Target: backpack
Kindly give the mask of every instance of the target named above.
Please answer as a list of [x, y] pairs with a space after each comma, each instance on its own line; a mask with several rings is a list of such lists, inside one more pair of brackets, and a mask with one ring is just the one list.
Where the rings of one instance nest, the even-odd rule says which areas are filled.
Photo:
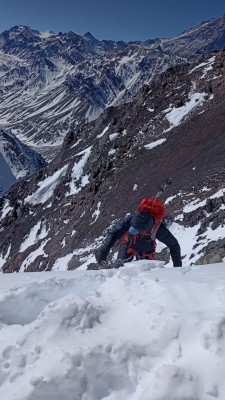
[[136, 209], [135, 212], [144, 211], [148, 213], [154, 218], [155, 222], [153, 227], [151, 231], [151, 237], [154, 241], [155, 240], [156, 234], [159, 227], [164, 217], [165, 217], [166, 211], [160, 199], [159, 199], [152, 196], [151, 197], [142, 199], [141, 203], [139, 205]]
[[[149, 213], [154, 219], [154, 224], [150, 233], [148, 232], [142, 232], [141, 234], [143, 239], [144, 239], [147, 243], [150, 239], [152, 243], [151, 247], [154, 252], [156, 245], [155, 240], [157, 232], [158, 229], [166, 213], [166, 211], [160, 199], [156, 198], [152, 196], [152, 197], [147, 198], [143, 198], [139, 205], [138, 206], [135, 211], [135, 213], [138, 212], [143, 211]], [[121, 240], [121, 244], [127, 244], [128, 242], [129, 236], [129, 232], [127, 231], [123, 236]], [[132, 242], [135, 246], [139, 237], [139, 235], [138, 234], [133, 236]], [[133, 254], [134, 254], [138, 252], [131, 248], [133, 247], [128, 247], [127, 252]]]

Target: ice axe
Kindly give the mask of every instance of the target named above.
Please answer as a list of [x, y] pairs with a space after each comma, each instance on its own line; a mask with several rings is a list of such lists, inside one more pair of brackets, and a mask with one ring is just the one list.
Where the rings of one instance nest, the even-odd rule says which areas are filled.
[[162, 194], [167, 188], [169, 186], [173, 183], [171, 178], [166, 178], [164, 182], [157, 188], [158, 191], [155, 197], [153, 204], [153, 206], [157, 198], [159, 198]]

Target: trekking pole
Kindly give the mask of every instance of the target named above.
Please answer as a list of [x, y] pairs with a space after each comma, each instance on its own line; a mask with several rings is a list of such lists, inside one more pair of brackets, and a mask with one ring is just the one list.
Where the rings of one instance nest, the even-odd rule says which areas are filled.
[[159, 198], [161, 195], [166, 189], [166, 188], [172, 184], [172, 179], [170, 178], [166, 178], [164, 182], [158, 187], [158, 191], [154, 199], [153, 205], [154, 207], [154, 204], [157, 198]]

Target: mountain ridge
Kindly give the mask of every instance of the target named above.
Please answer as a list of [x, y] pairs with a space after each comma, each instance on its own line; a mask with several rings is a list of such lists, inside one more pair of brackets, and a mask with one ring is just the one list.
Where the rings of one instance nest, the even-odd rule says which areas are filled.
[[50, 160], [53, 155], [45, 151], [47, 145], [56, 145], [60, 147], [66, 134], [80, 126], [97, 118], [107, 107], [131, 101], [132, 98], [144, 84], [149, 84], [156, 75], [164, 71], [169, 67], [195, 61], [202, 53], [225, 45], [224, 27], [225, 15], [224, 14], [171, 39], [159, 39], [142, 42], [121, 42], [94, 39], [93, 35], [87, 33], [83, 36], [72, 32], [46, 35], [42, 37], [35, 31], [28, 27], [18, 26], [0, 34], [0, 69], [1, 105], [2, 112], [0, 122], [0, 126], [10, 128], [25, 143], [31, 146], [39, 146], [41, 152]]

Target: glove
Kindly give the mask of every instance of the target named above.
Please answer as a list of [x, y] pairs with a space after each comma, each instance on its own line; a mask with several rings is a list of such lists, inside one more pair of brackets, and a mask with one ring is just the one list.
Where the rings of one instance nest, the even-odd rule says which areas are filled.
[[98, 263], [99, 264], [100, 264], [106, 261], [107, 256], [109, 252], [109, 251], [106, 247], [102, 246], [100, 249], [95, 252], [95, 257]]

